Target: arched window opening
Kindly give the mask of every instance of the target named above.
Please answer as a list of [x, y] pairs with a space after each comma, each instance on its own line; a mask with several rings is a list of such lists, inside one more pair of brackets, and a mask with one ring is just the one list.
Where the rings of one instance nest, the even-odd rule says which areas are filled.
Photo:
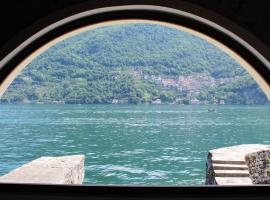
[[200, 185], [205, 183], [205, 165], [208, 151], [216, 148], [244, 144], [269, 144], [270, 139], [268, 135], [270, 118], [269, 100], [262, 90], [267, 91], [264, 87], [265, 83], [259, 79], [254, 80], [250, 74], [257, 74], [241, 57], [225, 46], [209, 37], [187, 28], [165, 23], [143, 20], [124, 20], [85, 28], [70, 33], [70, 35], [57, 39], [42, 50], [23, 62], [20, 73], [2, 96], [0, 105], [1, 143], [0, 173], [4, 174], [20, 165], [42, 156], [58, 156], [72, 154], [82, 154], [86, 155], [84, 184], [112, 184], [121, 185], [125, 184], [144, 185]]

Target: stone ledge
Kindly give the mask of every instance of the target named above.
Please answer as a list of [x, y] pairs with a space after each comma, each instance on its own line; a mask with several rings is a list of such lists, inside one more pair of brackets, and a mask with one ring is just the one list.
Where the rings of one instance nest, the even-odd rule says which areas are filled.
[[246, 164], [239, 165], [237, 164], [219, 164], [213, 163], [213, 166], [214, 170], [248, 170], [248, 168]]
[[84, 176], [84, 165], [85, 155], [70, 155], [72, 156], [50, 157], [41, 157], [28, 163], [23, 165], [20, 167], [12, 171], [7, 174], [0, 177], [0, 182], [11, 183], [26, 183], [61, 184], [82, 184]]

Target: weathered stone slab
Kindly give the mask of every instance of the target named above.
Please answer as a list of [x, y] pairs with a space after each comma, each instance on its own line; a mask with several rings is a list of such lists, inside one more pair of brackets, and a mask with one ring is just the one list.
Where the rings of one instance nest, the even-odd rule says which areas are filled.
[[218, 177], [249, 177], [249, 173], [248, 170], [234, 170], [228, 169], [230, 170], [215, 170], [215, 176]]
[[58, 184], [82, 184], [84, 176], [84, 159], [85, 159], [84, 155], [71, 155], [73, 156], [51, 157], [42, 157], [32, 161], [16, 169], [1, 177], [0, 178], [0, 182], [21, 183], [35, 183]]
[[249, 174], [250, 172], [250, 177], [253, 183], [256, 184], [270, 184], [270, 149], [266, 150], [265, 150], [248, 154], [245, 157], [248, 168]]
[[214, 170], [248, 170], [248, 168], [246, 164], [240, 164], [242, 165], [234, 164], [219, 164], [213, 163], [213, 166]]
[[231, 178], [225, 177], [216, 177], [215, 180], [217, 185], [252, 185], [252, 182], [250, 178], [248, 177], [229, 177]]
[[225, 147], [212, 150], [211, 150], [208, 152], [212, 155], [212, 159], [214, 163], [219, 163], [221, 162], [231, 164], [245, 164], [245, 155], [251, 153], [260, 151], [265, 150], [269, 148], [267, 145], [257, 144], [244, 144], [242, 145], [238, 145], [229, 147]]

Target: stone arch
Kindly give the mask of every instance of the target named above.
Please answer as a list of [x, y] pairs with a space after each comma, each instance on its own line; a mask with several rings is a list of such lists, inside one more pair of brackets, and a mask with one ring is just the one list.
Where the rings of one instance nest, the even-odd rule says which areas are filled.
[[207, 19], [186, 11], [153, 5], [130, 5], [128, 6], [123, 6], [107, 7], [84, 11], [61, 19], [50, 25], [45, 27], [31, 36], [3, 58], [0, 62], [1, 75], [0, 78], [0, 97], [22, 69], [36, 57], [50, 47], [64, 39], [69, 37], [96, 27], [118, 23], [131, 23], [135, 22], [154, 23], [176, 28], [192, 34], [204, 39], [213, 44], [228, 54], [245, 68], [256, 81], [270, 99], [270, 93], [269, 80], [270, 76], [269, 72], [270, 66], [269, 62], [262, 53], [257, 50], [246, 41], [240, 37], [243, 30], [236, 30], [238, 35], [221, 25]]

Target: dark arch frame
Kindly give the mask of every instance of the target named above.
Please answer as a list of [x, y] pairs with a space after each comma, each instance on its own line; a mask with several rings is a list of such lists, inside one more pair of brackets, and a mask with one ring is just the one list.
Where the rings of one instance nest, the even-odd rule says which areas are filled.
[[[268, 48], [252, 35], [246, 33], [246, 31], [225, 19], [212, 13], [208, 12], [200, 8], [196, 12], [190, 4], [184, 3], [180, 9], [178, 4], [175, 8], [163, 7], [159, 5], [135, 5], [108, 7], [94, 9], [89, 11], [86, 3], [82, 4], [75, 12], [68, 14], [64, 12], [42, 20], [31, 27], [12, 41], [0, 51], [0, 86], [8, 76], [22, 61], [34, 51], [51, 40], [68, 32], [87, 25], [104, 22], [111, 20], [132, 19], [144, 19], [164, 22], [184, 26], [202, 33], [224, 44], [231, 49], [232, 49], [243, 58], [259, 73], [263, 80], [270, 84], [270, 54]], [[201, 10], [207, 14], [209, 18], [202, 17], [197, 14]], [[212, 21], [214, 16], [217, 22]]]
[[[69, 21], [63, 21], [63, 24], [59, 23], [62, 19], [93, 9], [89, 4], [82, 4], [68, 14], [67, 10], [56, 14], [44, 19], [31, 27], [16, 38], [0, 51], [0, 85], [9, 76], [23, 59], [28, 56], [36, 49], [40, 47], [49, 41], [69, 31], [83, 26], [110, 20], [131, 19], [145, 19], [166, 22], [185, 26], [203, 33], [219, 41], [234, 50], [250, 64], [270, 86], [270, 73], [269, 63], [270, 57], [268, 48], [261, 43], [254, 37], [246, 33], [243, 29], [220, 17], [201, 8], [197, 8], [185, 3], [178, 3], [173, 6], [169, 6], [175, 9], [156, 7], [145, 5], [129, 7], [110, 7], [98, 10], [90, 15], [84, 15], [76, 19], [71, 17]], [[0, 184], [0, 195], [1, 199], [16, 197], [36, 198], [43, 194], [43, 198], [50, 198], [59, 199], [63, 197], [71, 199], [83, 199], [87, 198], [98, 199], [164, 199], [207, 199], [230, 199], [233, 197], [236, 199], [267, 199], [270, 195], [270, 191], [268, 186], [213, 187], [209, 186], [200, 186], [156, 187], [94, 186], [42, 185], [16, 184]], [[203, 18], [194, 18], [191, 14], [198, 15], [198, 11], [202, 11]], [[50, 26], [52, 28], [46, 31], [44, 28], [53, 23], [58, 23]], [[211, 22], [221, 25], [224, 29], [220, 29]], [[32, 37], [39, 32], [34, 38], [27, 41], [27, 39]], [[231, 33], [233, 33], [241, 38], [233, 37]], [[161, 3], [157, 3], [156, 6], [165, 6]], [[245, 42], [242, 42], [241, 37]], [[119, 6], [119, 4], [114, 5]]]

